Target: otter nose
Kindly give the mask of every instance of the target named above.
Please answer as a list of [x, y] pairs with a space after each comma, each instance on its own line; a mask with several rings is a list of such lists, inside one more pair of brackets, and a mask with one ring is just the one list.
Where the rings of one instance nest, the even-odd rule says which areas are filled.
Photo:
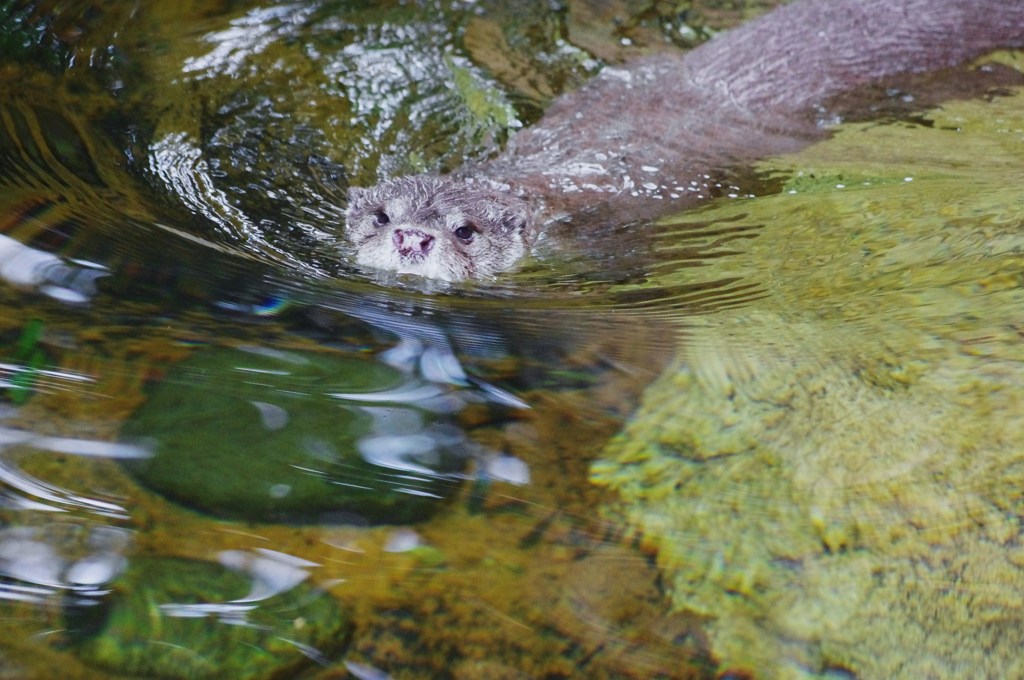
[[417, 229], [395, 229], [393, 233], [393, 242], [400, 255], [404, 257], [420, 257], [424, 256], [431, 250], [435, 237]]

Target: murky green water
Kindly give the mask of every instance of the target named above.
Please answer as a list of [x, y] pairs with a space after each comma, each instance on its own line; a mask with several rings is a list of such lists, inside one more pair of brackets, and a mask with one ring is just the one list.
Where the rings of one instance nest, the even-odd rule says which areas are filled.
[[14, 678], [678, 678], [744, 672], [759, 677], [1010, 677], [1020, 673], [1020, 459], [1024, 450], [1021, 285], [1024, 124], [1020, 92], [946, 106], [909, 121], [851, 126], [801, 156], [767, 163], [760, 198], [730, 200], [568, 253], [541, 249], [522, 270], [493, 283], [450, 286], [378, 278], [352, 264], [340, 235], [345, 187], [404, 172], [448, 169], [497, 152], [508, 135], [536, 120], [552, 97], [581, 83], [602, 64], [646, 48], [675, 49], [743, 16], [707, 2], [702, 13], [541, 3], [216, 3], [0, 4], [0, 388], [0, 676]]

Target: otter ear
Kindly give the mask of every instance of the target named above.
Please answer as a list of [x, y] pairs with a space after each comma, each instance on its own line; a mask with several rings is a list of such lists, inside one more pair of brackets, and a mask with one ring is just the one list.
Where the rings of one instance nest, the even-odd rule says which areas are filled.
[[518, 235], [528, 246], [532, 243], [534, 235], [532, 227], [532, 217], [529, 210], [524, 207], [517, 206], [508, 211], [503, 221], [505, 227], [508, 233]]
[[368, 191], [368, 189], [357, 187], [349, 187], [347, 191], [347, 204], [350, 209], [359, 205], [362, 201]]

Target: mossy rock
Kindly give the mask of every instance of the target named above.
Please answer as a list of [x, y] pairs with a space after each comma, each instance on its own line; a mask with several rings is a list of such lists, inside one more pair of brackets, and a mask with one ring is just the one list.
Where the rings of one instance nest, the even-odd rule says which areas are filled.
[[243, 573], [212, 563], [173, 558], [139, 558], [113, 583], [111, 591], [100, 601], [77, 600], [65, 606], [64, 615], [71, 646], [86, 663], [116, 673], [138, 677], [175, 679], [232, 678], [238, 680], [293, 676], [298, 669], [311, 663], [310, 656], [336, 654], [348, 643], [349, 623], [333, 599], [303, 583], [265, 599], [249, 597], [263, 585]]
[[123, 439], [145, 445], [151, 457], [126, 461], [125, 466], [145, 486], [187, 507], [228, 519], [298, 523], [340, 522], [365, 524], [406, 523], [428, 518], [457, 487], [466, 462], [461, 433], [415, 403], [392, 401], [382, 392], [404, 385], [405, 377], [397, 371], [374, 361], [324, 354], [217, 348], [204, 350], [176, 366], [150, 390], [149, 398], [122, 430]]
[[[1024, 156], [1024, 92], [985, 101], [951, 102], [927, 114], [930, 125], [860, 124], [839, 127], [829, 140], [764, 170], [804, 176], [787, 193], [713, 205], [699, 216], [706, 224], [727, 224], [738, 233], [760, 231], [737, 255], [708, 262], [705, 276], [757, 283], [763, 294], [746, 306], [688, 318], [673, 367], [647, 389], [639, 411], [592, 466], [592, 480], [616, 493], [612, 516], [625, 519], [658, 555], [666, 591], [676, 609], [707, 616], [707, 640], [722, 670], [755, 669], [760, 677], [817, 678], [964, 677], [1024, 677], [1024, 551], [1020, 544], [1021, 490], [1024, 486], [1024, 349], [1020, 334], [1024, 295], [1024, 209], [1016, 183]], [[678, 270], [644, 283], [652, 289], [677, 282]]]

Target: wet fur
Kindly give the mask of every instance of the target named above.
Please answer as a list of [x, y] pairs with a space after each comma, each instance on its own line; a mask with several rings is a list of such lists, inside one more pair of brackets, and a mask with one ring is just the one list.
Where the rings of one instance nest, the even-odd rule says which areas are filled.
[[[367, 252], [388, 243], [371, 237], [362, 218], [364, 200], [393, 200], [395, 191], [410, 190], [409, 199], [424, 200], [436, 207], [470, 212], [493, 224], [487, 244], [507, 253], [480, 252], [480, 261], [465, 262], [468, 251], [413, 273], [451, 279], [490, 275], [513, 265], [530, 241], [501, 226], [506, 214], [533, 215], [579, 224], [595, 222], [622, 224], [690, 207], [721, 192], [728, 169], [743, 167], [765, 156], [795, 151], [829, 134], [826, 122], [855, 113], [859, 90], [899, 83], [904, 76], [945, 70], [1001, 47], [1024, 47], [1024, 0], [798, 0], [721, 36], [686, 54], [657, 56], [606, 69], [586, 86], [555, 101], [541, 121], [517, 135], [498, 159], [459, 170], [451, 179], [425, 178], [387, 182], [368, 192], [353, 190], [349, 228], [363, 264], [404, 271], [391, 254]], [[526, 225], [522, 231], [528, 235], [537, 227]]]
[[[411, 273], [443, 280], [454, 280], [483, 277], [509, 268], [525, 253], [533, 237], [529, 209], [524, 203], [498, 193], [472, 188], [462, 183], [434, 176], [415, 176], [385, 181], [370, 189], [350, 189], [346, 217], [349, 235], [357, 249], [357, 261], [363, 265], [403, 273]], [[425, 257], [403, 257], [393, 244], [395, 230], [412, 227], [434, 237], [431, 252]], [[454, 236], [455, 229], [470, 225], [476, 230], [471, 242], [466, 243]], [[388, 224], [382, 227], [374, 221], [378, 214], [387, 214]]]

